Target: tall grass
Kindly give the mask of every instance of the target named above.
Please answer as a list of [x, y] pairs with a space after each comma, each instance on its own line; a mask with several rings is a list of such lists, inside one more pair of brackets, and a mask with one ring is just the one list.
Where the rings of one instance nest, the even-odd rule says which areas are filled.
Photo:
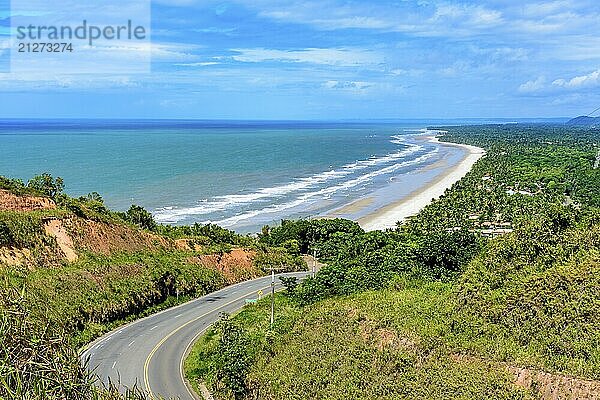
[[29, 400], [37, 399], [58, 400], [140, 400], [145, 398], [142, 392], [133, 388], [122, 396], [114, 386], [106, 387], [96, 386], [94, 378], [81, 364], [77, 353], [71, 345], [65, 330], [50, 322], [32, 316], [23, 292], [12, 289], [0, 288], [0, 398], [8, 400], [18, 399]]

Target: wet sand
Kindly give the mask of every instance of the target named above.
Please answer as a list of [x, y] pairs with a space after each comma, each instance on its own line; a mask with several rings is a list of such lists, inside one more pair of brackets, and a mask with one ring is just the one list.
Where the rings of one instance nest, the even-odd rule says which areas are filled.
[[[440, 142], [437, 137], [429, 136], [423, 136], [423, 140], [438, 143], [442, 146], [450, 146], [459, 147], [465, 149], [466, 153], [463, 159], [455, 165], [448, 167], [448, 169], [425, 186], [416, 190], [399, 200], [383, 207], [357, 220], [366, 231], [381, 230], [395, 227], [398, 221], [402, 221], [408, 217], [415, 215], [430, 203], [434, 199], [438, 198], [443, 195], [445, 191], [462, 178], [470, 171], [473, 166], [486, 152], [482, 149], [474, 146], [459, 144]], [[367, 198], [351, 204], [346, 207], [357, 207], [364, 206], [360, 201], [365, 201], [369, 199]]]

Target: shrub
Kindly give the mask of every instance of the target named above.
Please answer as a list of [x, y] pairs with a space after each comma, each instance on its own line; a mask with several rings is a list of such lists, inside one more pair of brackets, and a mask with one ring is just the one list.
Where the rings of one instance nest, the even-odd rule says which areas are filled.
[[0, 221], [0, 246], [8, 246], [13, 244], [13, 238], [10, 230], [8, 226], [4, 221]]
[[246, 384], [246, 378], [253, 362], [252, 356], [248, 350], [250, 346], [250, 339], [247, 334], [240, 325], [234, 322], [225, 315], [221, 319], [216, 325], [216, 331], [220, 334], [220, 338], [217, 349], [217, 364], [218, 372], [217, 377], [233, 394], [235, 399], [243, 399], [248, 392], [248, 388]]
[[7, 190], [14, 194], [23, 194], [27, 192], [27, 188], [21, 180], [8, 178], [0, 175], [0, 189]]
[[96, 386], [95, 378], [81, 363], [77, 352], [69, 342], [67, 333], [57, 325], [31, 316], [23, 293], [2, 287], [0, 294], [0, 399], [36, 399], [59, 400], [65, 399], [80, 400], [140, 400], [146, 398], [139, 390], [132, 388], [124, 395], [119, 394], [115, 387], [104, 388]]
[[28, 181], [27, 187], [32, 190], [36, 191], [44, 195], [54, 198], [60, 194], [61, 194], [64, 189], [64, 183], [63, 179], [59, 177], [53, 178], [51, 174], [47, 173], [43, 173], [34, 177]]
[[453, 277], [461, 271], [471, 259], [477, 255], [480, 249], [479, 241], [475, 235], [465, 230], [453, 232], [439, 232], [429, 233], [423, 236], [420, 240], [419, 246], [415, 253], [415, 257], [423, 277], [429, 277], [435, 279], [445, 279]]
[[133, 205], [126, 211], [126, 216], [128, 221], [139, 226], [144, 229], [151, 230], [155, 230], [156, 226], [157, 226], [151, 213], [146, 210], [142, 207], [137, 205]]
[[338, 218], [336, 219], [300, 220], [296, 221], [282, 220], [281, 226], [270, 229], [264, 229], [261, 237], [261, 241], [276, 246], [280, 246], [289, 241], [294, 240], [298, 242], [300, 252], [306, 254], [315, 249], [317, 249], [324, 243], [331, 239], [332, 236], [340, 233], [359, 234], [364, 232], [356, 222]]

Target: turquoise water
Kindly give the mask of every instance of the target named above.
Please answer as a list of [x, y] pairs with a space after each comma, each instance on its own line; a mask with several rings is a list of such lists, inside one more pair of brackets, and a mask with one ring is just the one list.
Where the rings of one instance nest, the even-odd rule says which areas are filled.
[[252, 231], [281, 219], [323, 215], [357, 199], [377, 193], [390, 197], [403, 188], [390, 189], [401, 181], [404, 188], [418, 185], [427, 175], [413, 173], [444, 158], [456, 162], [460, 157], [460, 150], [443, 150], [436, 144], [413, 140], [414, 131], [426, 127], [424, 123], [399, 124], [317, 123], [286, 123], [167, 121], [10, 121], [0, 121], [0, 175], [26, 180], [37, 173], [46, 172], [65, 178], [67, 193], [76, 196], [97, 190], [111, 208], [125, 210], [133, 203], [141, 205], [153, 212], [157, 220], [164, 223], [182, 224], [214, 222], [241, 231]]

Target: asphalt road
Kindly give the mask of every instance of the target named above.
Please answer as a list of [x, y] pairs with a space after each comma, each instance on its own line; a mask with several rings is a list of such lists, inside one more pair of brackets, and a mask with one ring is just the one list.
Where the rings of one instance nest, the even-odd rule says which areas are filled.
[[[88, 360], [88, 367], [95, 372], [101, 381], [117, 383], [122, 387], [137, 387], [145, 390], [153, 397], [173, 398], [185, 400], [192, 400], [198, 398], [186, 384], [183, 374], [183, 361], [194, 341], [213, 323], [218, 320], [220, 313], [231, 313], [241, 308], [247, 299], [256, 299], [258, 290], [262, 290], [266, 296], [270, 291], [271, 277], [268, 276], [230, 286], [210, 294], [139, 320], [115, 330], [92, 342], [81, 356], [83, 360]], [[307, 271], [276, 275], [276, 290], [282, 288], [278, 277], [283, 275], [301, 278], [307, 275]]]

